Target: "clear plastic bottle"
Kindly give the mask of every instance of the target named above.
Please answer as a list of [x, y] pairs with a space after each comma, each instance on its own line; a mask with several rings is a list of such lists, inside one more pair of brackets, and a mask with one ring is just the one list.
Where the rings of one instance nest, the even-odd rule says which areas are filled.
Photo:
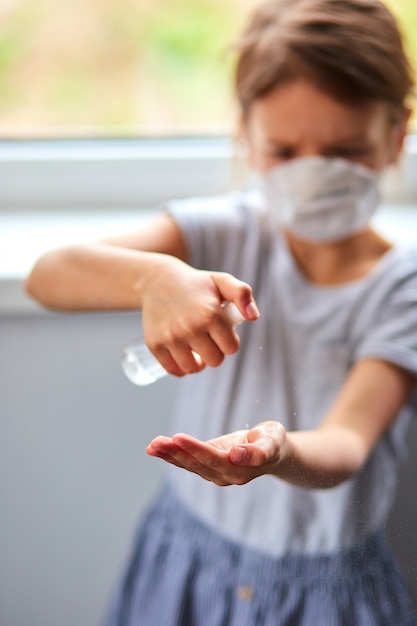
[[[143, 336], [133, 341], [124, 347], [122, 354], [121, 363], [124, 373], [131, 382], [137, 385], [145, 386], [155, 382], [168, 374], [168, 373], [150, 351], [145, 342]], [[245, 320], [237, 308], [233, 303], [228, 303], [224, 305], [225, 313], [235, 327]]]

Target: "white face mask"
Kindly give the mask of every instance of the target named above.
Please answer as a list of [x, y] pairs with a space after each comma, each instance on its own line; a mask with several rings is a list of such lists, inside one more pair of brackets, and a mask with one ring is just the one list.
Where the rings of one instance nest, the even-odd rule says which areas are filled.
[[275, 167], [261, 176], [261, 188], [266, 198], [269, 209], [276, 215], [280, 224], [291, 232], [303, 239], [315, 241], [331, 241], [343, 238], [367, 227], [373, 214], [379, 203], [379, 195], [377, 186], [378, 174], [364, 166], [352, 163], [341, 158], [303, 157]]

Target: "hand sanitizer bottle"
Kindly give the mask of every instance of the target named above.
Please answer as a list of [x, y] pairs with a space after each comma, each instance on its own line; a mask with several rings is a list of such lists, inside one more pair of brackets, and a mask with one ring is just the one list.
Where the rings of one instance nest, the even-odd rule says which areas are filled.
[[[144, 338], [142, 337], [133, 341], [123, 348], [121, 364], [125, 374], [130, 381], [136, 385], [145, 386], [157, 381], [168, 374], [168, 373], [150, 351], [145, 342]], [[233, 303], [226, 303], [224, 306], [225, 313], [235, 327], [244, 321], [244, 318]]]

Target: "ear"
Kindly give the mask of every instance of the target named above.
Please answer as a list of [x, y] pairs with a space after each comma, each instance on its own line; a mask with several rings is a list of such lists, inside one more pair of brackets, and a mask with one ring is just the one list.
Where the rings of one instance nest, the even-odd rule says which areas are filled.
[[400, 119], [391, 127], [389, 140], [390, 144], [389, 149], [389, 158], [388, 165], [395, 165], [398, 161], [403, 149], [405, 140], [407, 133], [408, 123], [412, 112], [410, 109], [406, 109]]

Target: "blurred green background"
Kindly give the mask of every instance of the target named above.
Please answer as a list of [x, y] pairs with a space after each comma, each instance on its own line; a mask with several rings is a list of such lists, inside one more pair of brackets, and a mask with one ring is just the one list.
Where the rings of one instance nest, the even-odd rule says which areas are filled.
[[[232, 57], [229, 47], [240, 30], [250, 9], [257, 4], [256, 0], [110, 0], [0, 0], [0, 137], [55, 136], [218, 134], [231, 132], [235, 114], [231, 86]], [[417, 61], [417, 0], [386, 0], [388, 4], [399, 18], [405, 31], [411, 55]]]

